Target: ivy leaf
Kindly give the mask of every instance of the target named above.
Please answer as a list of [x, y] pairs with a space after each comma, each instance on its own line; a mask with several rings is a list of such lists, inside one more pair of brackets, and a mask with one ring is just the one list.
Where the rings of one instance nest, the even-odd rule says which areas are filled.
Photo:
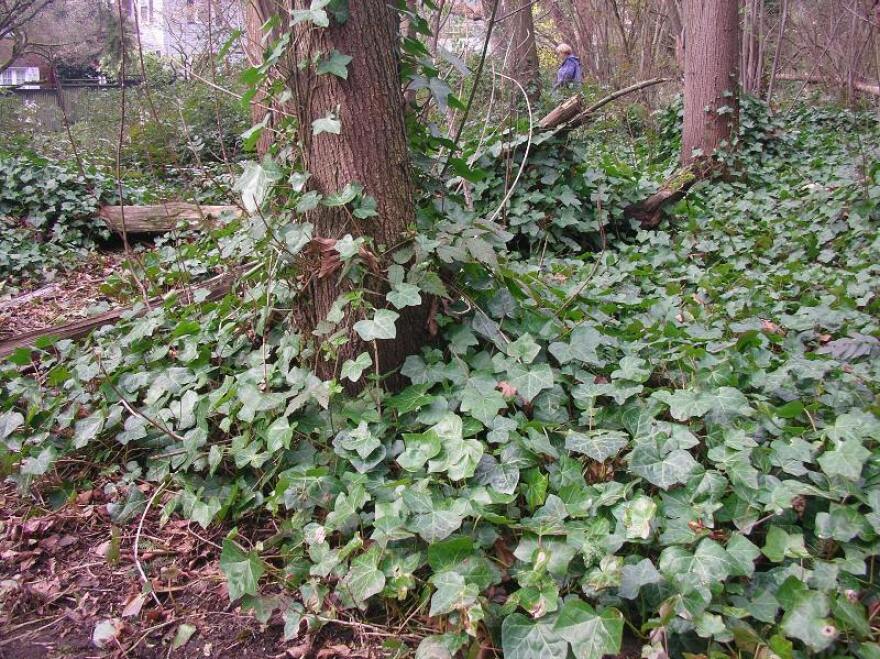
[[568, 643], [561, 633], [554, 629], [555, 622], [550, 618], [545, 618], [533, 620], [520, 613], [514, 613], [505, 618], [502, 625], [502, 648], [505, 659], [532, 659], [548, 657], [565, 657], [568, 649]]
[[372, 358], [368, 352], [363, 352], [354, 360], [349, 359], [344, 362], [341, 369], [340, 377], [349, 379], [352, 382], [356, 382], [361, 378], [363, 371], [371, 367], [373, 364]]
[[22, 461], [20, 470], [23, 475], [34, 476], [41, 476], [47, 473], [57, 458], [57, 452], [55, 448], [51, 446], [47, 446], [40, 451], [36, 456], [31, 456]]
[[6, 439], [8, 437], [24, 424], [24, 417], [18, 412], [14, 411], [10, 411], [0, 415], [0, 440]]
[[526, 333], [517, 340], [512, 342], [507, 345], [507, 352], [508, 356], [512, 357], [525, 364], [530, 364], [537, 356], [540, 352], [540, 346], [534, 340], [530, 334]]
[[645, 440], [638, 443], [636, 447], [628, 456], [630, 470], [660, 488], [666, 490], [676, 484], [685, 483], [693, 472], [700, 466], [686, 450], [678, 449], [667, 452], [658, 440]]
[[856, 481], [860, 478], [862, 469], [866, 460], [871, 456], [870, 451], [863, 446], [859, 440], [851, 439], [842, 443], [834, 450], [825, 452], [817, 461], [825, 474], [831, 477], [840, 477], [852, 481]]
[[[345, 206], [355, 200], [363, 191], [363, 186], [359, 183], [353, 182], [347, 184], [342, 190], [337, 193], [328, 195], [322, 202], [324, 206], [333, 208]], [[363, 237], [357, 240], [364, 241]]]
[[660, 571], [665, 575], [671, 578], [687, 579], [690, 575], [695, 577], [698, 584], [703, 585], [723, 581], [730, 575], [731, 565], [731, 558], [718, 543], [708, 538], [704, 538], [697, 547], [696, 551], [692, 554], [682, 547], [674, 546], [664, 549], [660, 557]]
[[368, 551], [353, 559], [349, 571], [343, 580], [341, 585], [352, 597], [360, 607], [371, 597], [379, 593], [384, 589], [386, 580], [384, 574], [378, 567], [380, 552], [379, 546], [374, 544]]
[[583, 433], [570, 430], [566, 436], [565, 448], [570, 451], [583, 454], [599, 462], [604, 462], [610, 458], [615, 456], [629, 444], [629, 436], [625, 432], [613, 430], [597, 430]]
[[701, 417], [708, 413], [712, 406], [711, 400], [700, 392], [689, 390], [677, 390], [672, 393], [665, 391], [659, 391], [652, 395], [669, 406], [671, 416], [678, 421], [685, 421], [695, 417]]
[[663, 577], [657, 570], [651, 560], [646, 558], [634, 565], [625, 565], [621, 570], [621, 581], [618, 595], [625, 599], [636, 599], [642, 586], [663, 582]]
[[760, 549], [740, 533], [735, 533], [728, 542], [725, 548], [731, 560], [731, 573], [736, 576], [740, 576], [751, 577], [754, 572], [754, 562], [761, 554]]
[[348, 80], [348, 66], [352, 60], [352, 57], [341, 53], [335, 48], [326, 59], [322, 59], [316, 68], [316, 73], [319, 75], [331, 74], [344, 80]]
[[785, 590], [787, 586], [795, 593], [786, 597], [785, 607], [786, 611], [780, 624], [781, 628], [787, 636], [803, 641], [809, 648], [818, 653], [830, 646], [837, 636], [838, 632], [836, 628], [827, 617], [830, 609], [828, 598], [824, 593], [809, 590], [803, 584], [791, 585], [788, 580], [779, 590]]
[[324, 117], [317, 119], [312, 122], [312, 134], [315, 136], [325, 133], [340, 135], [341, 133], [342, 126], [341, 122], [335, 113], [331, 111], [329, 114]]
[[403, 435], [406, 448], [402, 454], [397, 457], [397, 462], [404, 470], [412, 472], [422, 469], [427, 461], [438, 455], [442, 450], [441, 440], [435, 431], [429, 430], [420, 434], [407, 434]]
[[[559, 613], [554, 630], [568, 642], [576, 659], [600, 659], [608, 655], [616, 655], [620, 652], [624, 622], [622, 613], [614, 608], [605, 608], [599, 614], [588, 603], [573, 598], [566, 601]], [[537, 657], [564, 656], [547, 654]]]
[[432, 596], [429, 616], [433, 617], [450, 613], [457, 610], [462, 611], [475, 604], [480, 591], [476, 585], [466, 583], [462, 575], [454, 571], [437, 572], [431, 579], [431, 583], [437, 588]]
[[395, 324], [400, 315], [393, 311], [385, 309], [376, 310], [374, 318], [369, 320], [365, 319], [354, 324], [354, 329], [363, 341], [386, 340], [394, 339], [397, 335]]
[[508, 406], [502, 394], [495, 389], [494, 381], [477, 381], [473, 380], [463, 389], [460, 409], [462, 413], [467, 413], [480, 421], [486, 426], [490, 426], [500, 410], [504, 409]]
[[448, 537], [461, 526], [465, 516], [455, 510], [443, 510], [437, 509], [423, 514], [417, 515], [411, 523], [410, 528], [430, 544], [444, 539]]
[[311, 23], [317, 27], [325, 28], [329, 26], [329, 17], [327, 13], [323, 8], [327, 6], [331, 0], [312, 0], [311, 4], [309, 9], [291, 11], [292, 25], [296, 25], [305, 22]]
[[407, 307], [414, 306], [418, 306], [422, 304], [422, 300], [419, 287], [417, 285], [406, 283], [399, 283], [394, 286], [391, 292], [386, 295], [387, 299], [397, 310]]
[[264, 567], [256, 551], [245, 552], [241, 549], [230, 539], [224, 539], [223, 546], [220, 558], [220, 568], [226, 577], [229, 597], [233, 602], [245, 595], [258, 595], [258, 583], [264, 572]]
[[552, 368], [547, 364], [539, 364], [530, 368], [517, 364], [508, 370], [508, 381], [517, 391], [527, 403], [531, 403], [534, 398], [543, 390], [552, 388], [554, 384], [554, 378]]

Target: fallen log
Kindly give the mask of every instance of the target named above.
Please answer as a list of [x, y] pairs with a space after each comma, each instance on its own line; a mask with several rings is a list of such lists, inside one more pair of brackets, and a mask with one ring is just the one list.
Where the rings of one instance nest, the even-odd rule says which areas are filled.
[[100, 210], [100, 215], [112, 230], [118, 233], [139, 234], [150, 234], [165, 233], [174, 229], [183, 221], [194, 227], [200, 227], [211, 220], [226, 215], [241, 216], [242, 210], [235, 206], [202, 206], [179, 202], [168, 202], [163, 204], [144, 206], [103, 206]]
[[540, 120], [538, 127], [543, 130], [553, 130], [557, 132], [564, 132], [572, 130], [581, 126], [588, 122], [597, 111], [614, 101], [626, 95], [664, 83], [672, 80], [673, 78], [659, 77], [653, 79], [642, 81], [609, 94], [592, 105], [584, 109], [582, 100], [576, 95], [566, 100]]
[[538, 128], [542, 130], [548, 130], [560, 125], [569, 121], [582, 112], [584, 108], [582, 99], [580, 95], [575, 95], [560, 104], [539, 121]]
[[[848, 87], [847, 80], [818, 76], [812, 76], [788, 74], [780, 74], [776, 77], [782, 80], [798, 82], [803, 82], [809, 84], [821, 84], [840, 87]], [[852, 81], [852, 89], [875, 96], [880, 96], [880, 85], [874, 84], [859, 80]]]
[[[14, 336], [0, 343], [0, 357], [8, 356], [19, 349], [34, 346], [38, 340], [52, 338], [59, 340], [81, 338], [106, 325], [112, 325], [119, 321], [123, 315], [135, 308], [130, 306], [114, 309], [98, 315], [50, 328], [35, 330]], [[205, 301], [217, 300], [228, 293], [240, 274], [238, 270], [220, 275], [200, 284], [195, 285], [194, 288], [206, 288], [209, 292]], [[137, 314], [142, 315], [151, 308], [161, 306], [170, 295], [182, 292], [178, 290], [163, 296], [153, 297]]]
[[659, 190], [643, 201], [631, 205], [624, 209], [624, 216], [629, 219], [635, 219], [641, 223], [642, 228], [646, 229], [655, 228], [659, 225], [662, 218], [662, 211], [665, 206], [683, 199], [690, 188], [709, 171], [703, 168], [699, 171], [694, 165], [678, 170], [667, 179], [661, 186]]
[[49, 284], [38, 289], [4, 301], [0, 301], [0, 312], [20, 307], [32, 301], [49, 297], [58, 292], [59, 288], [58, 284]]

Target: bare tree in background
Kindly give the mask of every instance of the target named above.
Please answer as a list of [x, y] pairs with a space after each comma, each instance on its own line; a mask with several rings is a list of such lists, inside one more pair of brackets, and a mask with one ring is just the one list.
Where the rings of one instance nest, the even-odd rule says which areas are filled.
[[[494, 12], [496, 22], [493, 31], [493, 49], [495, 56], [504, 62], [504, 74], [521, 84], [526, 91], [530, 100], [534, 103], [541, 97], [541, 81], [533, 12], [534, 1], [530, 0], [482, 0], [483, 8], [483, 17], [488, 21]], [[493, 9], [497, 1], [498, 7]]]
[[741, 84], [743, 92], [753, 95], [760, 95], [762, 91], [764, 74], [765, 24], [766, 14], [764, 0], [744, 0], [741, 59], [740, 67], [741, 71]]
[[0, 74], [12, 65], [12, 63], [26, 52], [29, 46], [29, 27], [39, 12], [53, 4], [57, 0], [0, 0], [0, 54]]
[[740, 26], [739, 3], [734, 0], [685, 0], [683, 4], [685, 29], [685, 66], [684, 121], [682, 140], [682, 163], [689, 166], [698, 157], [711, 157], [721, 145], [733, 136], [738, 119], [738, 99], [740, 47]]

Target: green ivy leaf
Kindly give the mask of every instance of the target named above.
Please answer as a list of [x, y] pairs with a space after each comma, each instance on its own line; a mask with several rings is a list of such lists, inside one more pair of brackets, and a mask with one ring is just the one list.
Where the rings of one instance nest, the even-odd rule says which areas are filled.
[[565, 657], [568, 650], [568, 643], [561, 633], [554, 629], [555, 621], [553, 617], [536, 620], [531, 619], [520, 613], [515, 613], [506, 617], [502, 624], [502, 648], [505, 659], [530, 659], [556, 657]]
[[392, 290], [386, 296], [388, 301], [398, 310], [406, 307], [415, 306], [420, 306], [422, 303], [419, 286], [407, 283], [399, 283], [394, 286]]
[[388, 340], [396, 338], [396, 329], [395, 324], [400, 315], [393, 311], [385, 309], [376, 310], [374, 317], [369, 320], [365, 319], [355, 323], [354, 329], [363, 341]]
[[[559, 613], [554, 630], [571, 645], [572, 652], [577, 659], [600, 659], [608, 655], [616, 655], [620, 652], [624, 622], [622, 614], [616, 609], [609, 607], [597, 612], [589, 604], [573, 597], [566, 601]], [[565, 656], [561, 655], [533, 655], [538, 656]]]
[[233, 602], [246, 595], [258, 595], [258, 583], [264, 572], [264, 567], [256, 551], [245, 552], [241, 549], [230, 539], [224, 539], [223, 546], [220, 558], [220, 568], [226, 577], [229, 597]]
[[361, 606], [371, 597], [379, 593], [384, 589], [386, 581], [384, 573], [378, 567], [380, 556], [380, 548], [374, 544], [369, 550], [352, 560], [350, 569], [341, 583], [341, 587], [349, 593], [357, 604]]
[[340, 377], [349, 379], [352, 382], [357, 382], [361, 377], [364, 371], [372, 366], [373, 362], [372, 358], [368, 352], [363, 352], [354, 360], [346, 360], [342, 365]]
[[341, 53], [335, 48], [327, 57], [321, 60], [316, 68], [316, 73], [319, 75], [331, 74], [344, 80], [348, 80], [348, 66], [353, 59], [349, 56]]
[[603, 462], [615, 456], [629, 444], [629, 436], [625, 432], [613, 430], [597, 430], [584, 433], [569, 430], [566, 436], [565, 445], [566, 450], [583, 454], [598, 462]]
[[325, 133], [333, 134], [337, 135], [341, 134], [342, 124], [338, 117], [334, 112], [330, 112], [324, 117], [317, 119], [312, 122], [312, 134], [315, 136]]

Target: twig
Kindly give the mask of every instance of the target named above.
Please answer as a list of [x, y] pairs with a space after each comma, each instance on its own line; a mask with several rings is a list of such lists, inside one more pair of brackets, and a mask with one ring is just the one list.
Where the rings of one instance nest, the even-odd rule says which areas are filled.
[[141, 516], [135, 535], [133, 553], [134, 562], [142, 581], [145, 586], [149, 585], [150, 589], [149, 591], [157, 605], [161, 608], [161, 603], [152, 587], [152, 583], [148, 579], [139, 560], [139, 546], [140, 538], [144, 522], [150, 508], [165, 486], [164, 481], [156, 490], [148, 502]]
[[532, 109], [527, 92], [520, 82], [502, 73], [498, 73], [499, 76], [515, 83], [524, 96], [529, 117], [529, 129], [528, 138], [524, 155], [518, 172], [507, 193], [496, 210], [490, 217], [488, 221], [492, 222], [496, 219], [512, 196], [515, 191], [527, 164], [532, 144], [534, 129], [534, 118]]

